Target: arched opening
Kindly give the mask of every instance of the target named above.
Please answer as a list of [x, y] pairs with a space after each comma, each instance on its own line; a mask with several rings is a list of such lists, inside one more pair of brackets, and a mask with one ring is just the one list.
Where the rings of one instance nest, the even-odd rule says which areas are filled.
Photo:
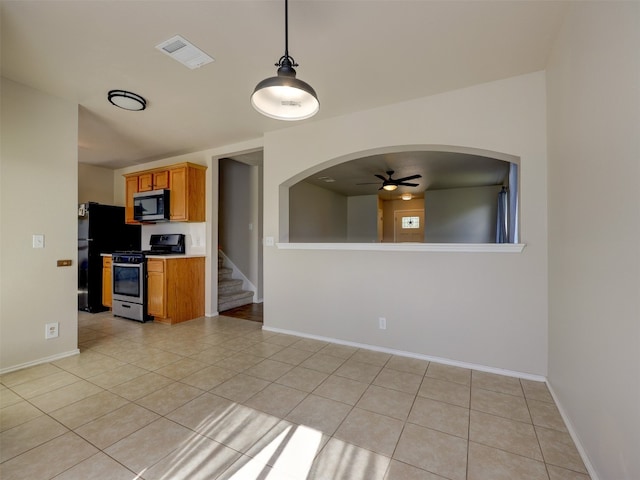
[[281, 241], [292, 243], [428, 243], [449, 244], [519, 243], [518, 199], [519, 195], [519, 157], [485, 150], [448, 146], [413, 146], [392, 147], [357, 153], [331, 160], [299, 174], [281, 185]]

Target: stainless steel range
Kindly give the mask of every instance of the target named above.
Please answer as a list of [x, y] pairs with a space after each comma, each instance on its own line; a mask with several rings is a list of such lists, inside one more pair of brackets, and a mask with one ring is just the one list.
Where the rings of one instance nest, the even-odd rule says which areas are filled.
[[112, 254], [112, 310], [114, 315], [132, 319], [143, 322], [146, 321], [146, 264], [143, 252], [122, 252]]
[[142, 251], [135, 251], [117, 252], [112, 255], [112, 311], [114, 315], [144, 322], [149, 318], [147, 314], [147, 290], [146, 255], [185, 255], [185, 234], [159, 234], [150, 236], [150, 250]]

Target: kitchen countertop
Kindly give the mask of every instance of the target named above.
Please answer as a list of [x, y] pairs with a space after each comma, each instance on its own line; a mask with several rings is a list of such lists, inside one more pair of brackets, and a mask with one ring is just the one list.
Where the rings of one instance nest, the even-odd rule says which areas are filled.
[[207, 256], [204, 254], [175, 254], [171, 255], [171, 254], [167, 255], [155, 254], [149, 254], [145, 255], [146, 258], [163, 259], [171, 259], [194, 258], [203, 258]]
[[[167, 255], [155, 254], [149, 254], [145, 255], [146, 258], [163, 259], [171, 259], [194, 258], [203, 258], [207, 255], [200, 253], [195, 253], [193, 254], [171, 254]], [[110, 257], [113, 255], [110, 253], [101, 253], [101, 257]]]

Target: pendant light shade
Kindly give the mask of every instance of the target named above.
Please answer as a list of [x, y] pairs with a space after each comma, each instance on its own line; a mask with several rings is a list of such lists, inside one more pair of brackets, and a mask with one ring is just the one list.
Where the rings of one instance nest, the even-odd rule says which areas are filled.
[[288, 0], [285, 0], [285, 53], [275, 65], [278, 67], [277, 76], [268, 78], [258, 83], [251, 97], [251, 104], [259, 112], [268, 117], [280, 120], [293, 121], [306, 119], [311, 117], [319, 111], [319, 102], [315, 90], [307, 83], [296, 78], [296, 72], [294, 68], [298, 66], [294, 59], [288, 54]]

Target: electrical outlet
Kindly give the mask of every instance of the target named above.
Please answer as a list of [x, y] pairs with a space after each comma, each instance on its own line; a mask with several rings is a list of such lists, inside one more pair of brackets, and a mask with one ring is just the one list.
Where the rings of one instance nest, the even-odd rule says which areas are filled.
[[46, 324], [45, 339], [57, 338], [59, 334], [59, 323], [57, 322], [52, 322], [54, 323], [50, 323]]
[[379, 329], [384, 330], [386, 330], [387, 326], [386, 318], [384, 317], [379, 317]]

